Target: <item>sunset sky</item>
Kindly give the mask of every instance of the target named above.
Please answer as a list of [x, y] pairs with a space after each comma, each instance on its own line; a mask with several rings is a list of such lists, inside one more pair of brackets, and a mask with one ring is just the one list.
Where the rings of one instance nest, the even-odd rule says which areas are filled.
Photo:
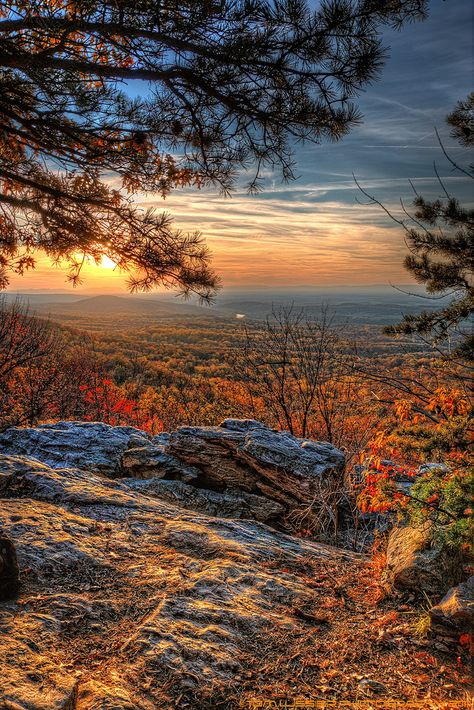
[[[437, 126], [451, 155], [463, 163], [469, 158], [452, 141], [444, 124], [445, 115], [472, 89], [472, 8], [470, 0], [434, 0], [431, 4], [430, 17], [425, 23], [410, 25], [399, 33], [387, 32], [384, 39], [391, 51], [380, 81], [367, 89], [359, 104], [364, 114], [364, 123], [338, 144], [297, 146], [296, 153], [298, 180], [283, 185], [278, 174], [267, 173], [264, 191], [254, 198], [239, 188], [231, 198], [222, 198], [212, 190], [176, 192], [165, 201], [148, 196], [144, 202], [172, 212], [177, 226], [204, 234], [214, 255], [213, 264], [223, 281], [224, 287], [311, 287], [376, 284], [407, 283], [409, 279], [401, 264], [406, 249], [401, 231], [392, 224], [378, 207], [360, 205], [357, 200], [362, 198], [353, 182], [352, 172], [367, 189], [389, 206], [396, 208], [400, 197], [409, 202], [412, 195], [408, 177], [424, 195], [438, 196], [440, 189], [433, 172], [433, 159], [452, 192], [464, 199], [469, 198], [468, 180], [452, 173], [438, 146], [433, 129]], [[65, 273], [41, 258], [36, 270], [21, 278], [12, 278], [10, 290], [73, 290], [65, 281]], [[79, 292], [125, 292], [125, 277], [114, 269], [88, 266]]]

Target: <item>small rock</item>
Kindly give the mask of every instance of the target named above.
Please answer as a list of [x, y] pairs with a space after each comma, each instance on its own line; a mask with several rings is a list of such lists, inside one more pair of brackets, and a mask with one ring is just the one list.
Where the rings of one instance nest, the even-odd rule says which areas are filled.
[[362, 679], [358, 685], [359, 689], [366, 694], [376, 693], [377, 694], [387, 694], [390, 692], [385, 685], [377, 681], [369, 679]]
[[474, 626], [474, 576], [471, 576], [467, 581], [449, 590], [440, 602], [430, 610], [431, 626], [431, 631], [436, 635], [443, 636], [443, 639], [451, 637], [457, 641], [460, 635], [464, 633], [471, 633]]
[[18, 594], [19, 586], [19, 570], [15, 548], [11, 540], [5, 537], [0, 537], [0, 602], [14, 598]]
[[444, 463], [434, 462], [430, 463], [426, 463], [419, 466], [417, 473], [417, 475], [422, 475], [428, 473], [432, 471], [437, 471], [441, 474], [449, 473], [449, 468]]

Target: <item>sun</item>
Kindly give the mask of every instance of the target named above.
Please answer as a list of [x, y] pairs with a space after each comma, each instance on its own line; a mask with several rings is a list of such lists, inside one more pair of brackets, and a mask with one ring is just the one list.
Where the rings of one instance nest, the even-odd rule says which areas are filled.
[[111, 259], [108, 256], [104, 255], [101, 259], [100, 265], [102, 268], [111, 269], [115, 269], [118, 265]]

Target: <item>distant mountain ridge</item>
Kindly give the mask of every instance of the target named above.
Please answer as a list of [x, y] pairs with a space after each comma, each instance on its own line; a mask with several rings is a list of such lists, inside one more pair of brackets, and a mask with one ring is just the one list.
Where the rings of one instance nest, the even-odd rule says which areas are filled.
[[128, 314], [161, 316], [188, 315], [203, 315], [205, 309], [201, 306], [179, 301], [175, 303], [170, 301], [138, 299], [113, 295], [101, 295], [83, 298], [72, 302], [57, 302], [53, 301], [36, 304], [32, 303], [32, 308], [43, 315], [47, 314], [56, 315], [64, 314], [91, 315], [106, 314], [116, 315], [121, 313]]
[[164, 294], [145, 294], [141, 296], [107, 294], [101, 295], [49, 294], [20, 294], [6, 293], [5, 297], [10, 301], [19, 298], [29, 303], [30, 309], [43, 317], [71, 319], [85, 317], [117, 318], [122, 313], [125, 317], [149, 318], [227, 318], [244, 317], [254, 320], [263, 320], [275, 310], [292, 306], [295, 312], [303, 311], [309, 318], [318, 319], [322, 307], [327, 306], [337, 321], [357, 324], [386, 325], [399, 322], [404, 314], [416, 314], [423, 310], [432, 310], [437, 306], [425, 298], [396, 290], [356, 289], [349, 295], [348, 289], [322, 291], [317, 289], [310, 293], [299, 293], [263, 292], [259, 294], [252, 292], [222, 292], [210, 307]]

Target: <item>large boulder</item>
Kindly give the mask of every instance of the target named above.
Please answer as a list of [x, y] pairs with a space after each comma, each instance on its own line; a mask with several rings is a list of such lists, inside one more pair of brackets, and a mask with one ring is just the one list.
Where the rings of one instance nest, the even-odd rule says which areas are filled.
[[306, 505], [324, 495], [326, 488], [341, 485], [344, 462], [344, 454], [329, 443], [297, 438], [288, 433], [272, 430], [253, 420], [227, 419], [218, 427], [183, 427], [170, 434], [167, 451], [177, 458], [201, 470], [200, 486], [219, 491], [234, 488], [273, 499], [289, 509], [302, 504]]
[[[228, 419], [218, 427], [183, 427], [174, 432], [153, 437], [132, 427], [113, 427], [104, 423], [61, 422], [28, 429], [12, 428], [0, 435], [0, 453], [12, 456], [24, 456], [56, 469], [77, 468], [112, 478], [132, 478], [152, 481], [146, 490], [149, 494], [178, 502], [186, 507], [225, 517], [249, 518], [269, 523], [283, 529], [294, 529], [296, 520], [303, 519], [306, 528], [313, 528], [328, 516], [342, 486], [344, 454], [329, 443], [296, 438], [288, 433], [269, 429], [257, 421]], [[0, 491], [2, 483], [0, 470]]]
[[460, 554], [437, 541], [433, 537], [433, 528], [430, 520], [418, 526], [406, 526], [394, 528], [388, 538], [386, 566], [383, 577], [383, 583], [388, 591], [395, 589], [402, 591], [424, 592], [430, 596], [444, 594], [448, 588], [460, 580], [462, 572], [462, 562]]
[[122, 456], [128, 449], [148, 445], [150, 438], [146, 433], [133, 427], [123, 426], [112, 426], [104, 423], [66, 421], [29, 428], [11, 427], [0, 435], [0, 453], [36, 459], [54, 468], [76, 467], [114, 477], [122, 474]]

